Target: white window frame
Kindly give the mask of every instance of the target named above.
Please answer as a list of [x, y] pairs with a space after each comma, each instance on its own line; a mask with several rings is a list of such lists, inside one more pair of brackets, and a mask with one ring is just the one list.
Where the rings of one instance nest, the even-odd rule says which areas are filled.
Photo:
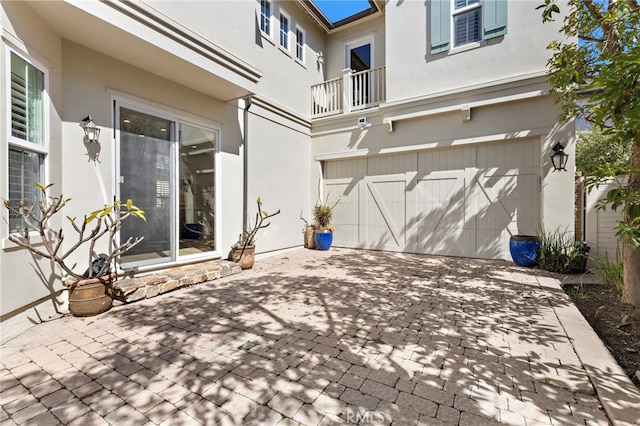
[[[278, 44], [280, 48], [287, 52], [291, 52], [291, 41], [292, 37], [291, 30], [292, 24], [291, 26], [292, 21], [289, 15], [281, 10], [279, 13], [278, 30]], [[283, 23], [283, 18], [286, 19], [287, 29], [285, 34], [282, 27]], [[283, 43], [283, 35], [285, 37], [286, 47]]]
[[[259, 0], [258, 5], [259, 3], [259, 19], [260, 17], [259, 24], [260, 30], [262, 34], [270, 38], [273, 32], [272, 27], [273, 29], [273, 4], [272, 0]], [[268, 4], [269, 8], [269, 15], [267, 16], [263, 14], [263, 4]], [[267, 21], [267, 25], [266, 32], [263, 26], [263, 22]]]
[[351, 40], [347, 41], [345, 44], [345, 53], [344, 51], [345, 59], [345, 68], [351, 68], [351, 60], [350, 51], [359, 47], [369, 44], [371, 57], [370, 58], [371, 63], [370, 65], [370, 69], [374, 69], [376, 67], [375, 54], [375, 43], [374, 45], [375, 38], [373, 34]]
[[[479, 44], [484, 40], [483, 21], [483, 15], [484, 1], [480, 0], [476, 3], [457, 9], [455, 7], [455, 0], [451, 0], [451, 24], [450, 45], [452, 50], [474, 45]], [[480, 16], [479, 28], [480, 36], [478, 40], [468, 42], [460, 44], [456, 44], [456, 31], [455, 18], [459, 15], [461, 15], [472, 11], [476, 9], [480, 10], [479, 16]]]
[[[4, 191], [9, 196], [9, 149], [15, 148], [31, 152], [38, 155], [42, 156], [40, 167], [40, 179], [42, 184], [48, 184], [48, 169], [50, 142], [50, 117], [49, 76], [48, 67], [42, 63], [9, 44], [6, 44], [5, 55], [5, 89], [6, 97], [4, 101], [6, 106], [6, 136], [7, 144], [5, 145], [6, 153], [6, 160], [4, 166], [4, 173], [6, 173], [6, 183]], [[16, 55], [27, 63], [35, 68], [43, 74], [44, 85], [42, 97], [43, 109], [43, 141], [42, 145], [18, 138], [12, 135], [11, 98], [11, 78], [12, 54]], [[3, 246], [7, 245], [3, 241]]]
[[[295, 41], [295, 56], [297, 61], [304, 64], [306, 61], [306, 34], [303, 28], [299, 26], [296, 26]], [[302, 40], [299, 40], [299, 35], [302, 35]]]

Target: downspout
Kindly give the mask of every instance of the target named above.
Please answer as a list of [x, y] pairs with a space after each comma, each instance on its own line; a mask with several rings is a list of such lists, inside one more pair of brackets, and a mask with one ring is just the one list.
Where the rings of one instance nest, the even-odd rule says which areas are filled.
[[243, 232], [248, 229], [248, 175], [249, 165], [248, 161], [249, 157], [248, 143], [249, 137], [249, 126], [248, 122], [249, 114], [249, 109], [252, 104], [252, 96], [248, 96], [244, 99], [243, 122], [244, 139], [243, 172]]

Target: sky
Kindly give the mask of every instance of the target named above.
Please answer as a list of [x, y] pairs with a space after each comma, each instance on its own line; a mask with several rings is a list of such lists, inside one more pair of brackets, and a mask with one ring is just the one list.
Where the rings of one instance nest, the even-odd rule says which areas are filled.
[[313, 1], [331, 22], [335, 22], [353, 15], [364, 10], [369, 9], [370, 6], [368, 0], [315, 0]]

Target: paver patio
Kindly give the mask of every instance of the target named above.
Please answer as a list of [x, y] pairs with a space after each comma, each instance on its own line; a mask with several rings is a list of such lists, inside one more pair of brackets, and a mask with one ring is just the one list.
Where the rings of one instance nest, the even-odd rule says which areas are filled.
[[193, 424], [335, 424], [340, 423], [433, 425], [530, 424], [631, 424], [640, 418], [640, 397], [609, 356], [585, 362], [601, 349], [583, 328], [585, 323], [552, 276], [538, 270], [518, 268], [508, 263], [331, 248], [328, 252], [301, 249], [258, 260], [253, 270], [134, 303], [91, 318], [65, 317], [38, 325], [0, 347], [1, 424], [73, 425], [136, 424], [188, 425]]

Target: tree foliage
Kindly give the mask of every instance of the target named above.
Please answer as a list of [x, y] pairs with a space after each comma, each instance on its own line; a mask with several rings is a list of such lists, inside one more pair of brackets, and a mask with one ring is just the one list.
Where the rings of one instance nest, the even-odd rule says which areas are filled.
[[624, 244], [623, 262], [625, 286], [623, 290], [623, 300], [640, 306], [640, 208], [640, 0], [545, 0], [541, 6], [543, 22], [554, 20], [563, 8], [567, 8], [561, 32], [566, 38], [552, 42], [548, 47], [554, 52], [548, 63], [549, 80], [562, 111], [562, 119], [580, 117], [600, 128], [610, 141], [608, 150], [617, 145], [631, 145], [631, 157], [629, 163], [622, 168], [609, 164], [601, 164], [587, 181], [588, 188], [594, 188], [612, 176], [617, 176], [623, 173], [628, 175], [628, 182], [610, 191], [601, 207], [622, 208], [624, 220], [617, 224], [617, 234]]
[[595, 127], [590, 130], [586, 130], [578, 132], [578, 142], [576, 145], [575, 161], [577, 170], [581, 171], [584, 176], [594, 176], [599, 174], [599, 168], [606, 165], [622, 171], [624, 175], [626, 168], [629, 164], [631, 152], [631, 145], [628, 143], [624, 144], [614, 139], [609, 135], [604, 133], [599, 127]]
[[[561, 95], [560, 102], [565, 118], [579, 115], [588, 121], [610, 131], [611, 136], [623, 140], [637, 139], [640, 120], [640, 4], [635, 0], [619, 1], [613, 0], [597, 2], [590, 0], [569, 0], [570, 9], [561, 31], [568, 37], [567, 41], [553, 41], [549, 47], [554, 53], [548, 64], [551, 72], [549, 78], [553, 91]], [[553, 11], [557, 10], [556, 0], [545, 0], [543, 16], [546, 21], [553, 19]]]

